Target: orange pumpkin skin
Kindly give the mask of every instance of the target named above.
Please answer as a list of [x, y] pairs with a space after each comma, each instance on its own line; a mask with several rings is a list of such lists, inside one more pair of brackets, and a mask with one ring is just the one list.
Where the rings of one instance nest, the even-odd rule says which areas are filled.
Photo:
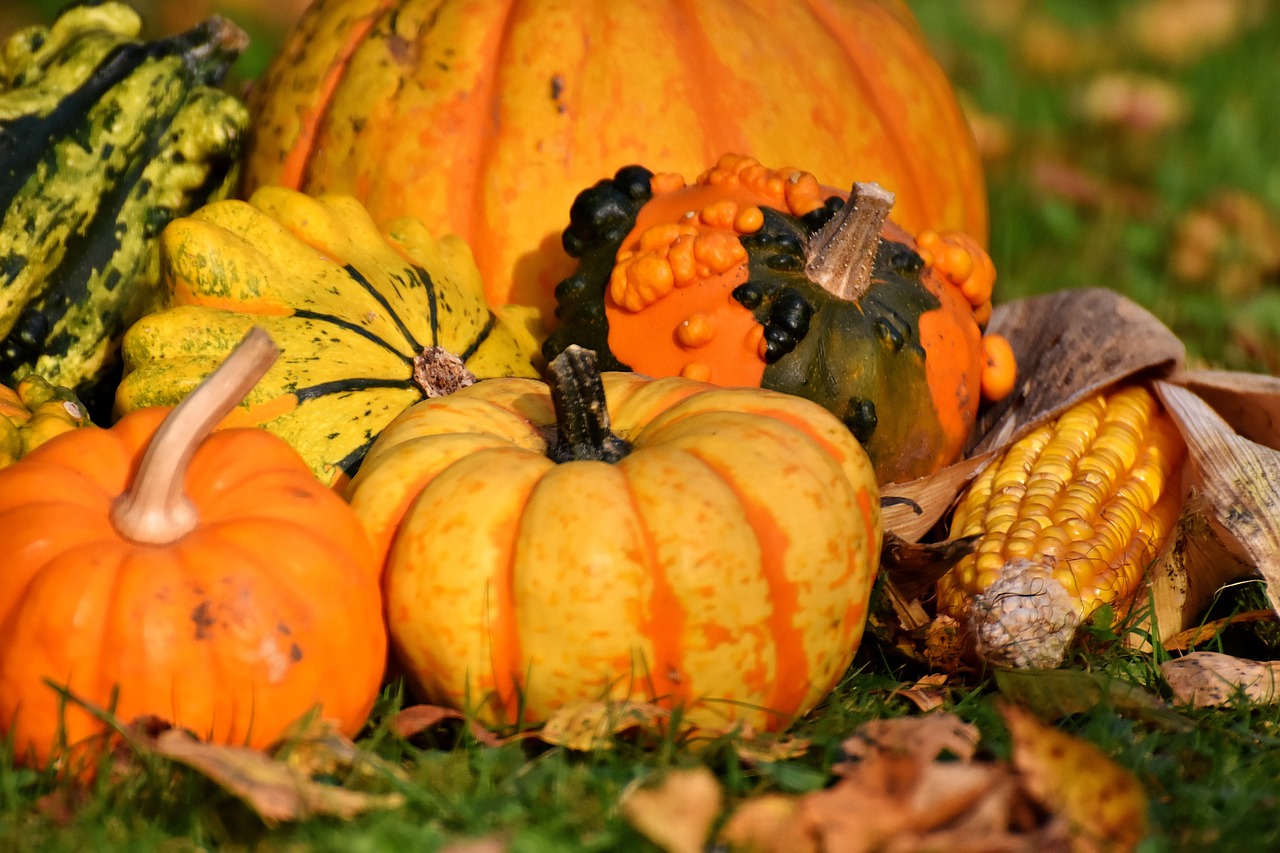
[[881, 542], [878, 494], [868, 458], [837, 419], [809, 400], [757, 389], [724, 389], [680, 378], [654, 380], [634, 374], [606, 372], [603, 384], [614, 431], [632, 444], [622, 461], [553, 461], [546, 455], [553, 417], [547, 386], [534, 380], [496, 379], [414, 405], [383, 431], [347, 494], [386, 563], [384, 585], [393, 650], [414, 685], [428, 700], [473, 710], [488, 723], [544, 720], [552, 710], [578, 702], [629, 697], [685, 708], [686, 719], [708, 727], [744, 722], [762, 729], [780, 729], [821, 700], [845, 672], [860, 642]]
[[16, 756], [38, 768], [59, 757], [74, 760], [54, 746], [63, 733], [72, 755], [90, 759], [103, 723], [72, 702], [61, 719], [59, 696], [46, 679], [101, 708], [111, 707], [113, 687], [120, 685], [113, 713], [122, 722], [152, 714], [214, 742], [263, 747], [283, 736], [288, 726], [313, 709], [351, 735], [365, 722], [381, 683], [386, 644], [375, 565], [364, 530], [341, 498], [322, 485], [287, 444], [259, 429], [229, 429], [215, 433], [199, 447], [189, 467], [184, 488], [199, 513], [199, 526], [176, 543], [161, 546], [131, 543], [115, 531], [108, 517], [113, 500], [124, 492], [166, 410], [144, 409], [127, 416], [110, 429], [88, 428], [57, 437], [0, 473], [0, 536], [9, 553], [0, 581], [0, 732], [12, 738]]
[[628, 0], [587, 6], [546, 2], [491, 3], [462, 0], [316, 0], [291, 33], [251, 105], [256, 115], [244, 173], [244, 193], [269, 184], [354, 195], [379, 219], [408, 214], [420, 218], [433, 233], [457, 233], [472, 246], [492, 303], [515, 302], [539, 307], [550, 322], [554, 285], [573, 269], [558, 240], [565, 213], [578, 190], [630, 162], [692, 175], [724, 151], [743, 151], [767, 163], [800, 163], [835, 186], [876, 180], [898, 196], [895, 219], [909, 231], [960, 229], [986, 244], [987, 214], [981, 161], [957, 101], [905, 4], [892, 0], [712, 0], [695, 4]]

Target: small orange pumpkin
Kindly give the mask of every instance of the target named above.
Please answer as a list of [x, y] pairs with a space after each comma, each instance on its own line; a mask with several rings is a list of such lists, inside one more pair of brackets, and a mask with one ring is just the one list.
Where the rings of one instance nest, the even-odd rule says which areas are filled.
[[711, 727], [739, 721], [764, 729], [779, 729], [820, 701], [842, 676], [860, 642], [881, 543], [879, 495], [867, 455], [838, 420], [810, 400], [758, 389], [726, 389], [677, 377], [655, 380], [632, 373], [597, 373], [591, 352], [571, 346], [551, 364], [551, 385], [528, 379], [493, 379], [414, 405], [385, 428], [347, 492], [386, 563], [384, 584], [392, 646], [413, 684], [428, 700], [474, 709], [484, 722], [540, 720], [564, 705], [606, 698], [634, 697], [685, 708], [686, 718]]
[[154, 715], [214, 742], [265, 746], [281, 737], [290, 725], [315, 708], [349, 734], [362, 726], [380, 687], [386, 644], [376, 566], [367, 536], [342, 499], [318, 481], [292, 447], [261, 429], [212, 430], [277, 357], [267, 333], [257, 328], [221, 368], [174, 410], [140, 409], [108, 429], [88, 427], [56, 437], [0, 473], [0, 536], [8, 555], [0, 580], [0, 734], [11, 739], [18, 759], [39, 768], [56, 759], [73, 774], [92, 756], [104, 730], [102, 721], [74, 702], [65, 703], [55, 685], [125, 721]]

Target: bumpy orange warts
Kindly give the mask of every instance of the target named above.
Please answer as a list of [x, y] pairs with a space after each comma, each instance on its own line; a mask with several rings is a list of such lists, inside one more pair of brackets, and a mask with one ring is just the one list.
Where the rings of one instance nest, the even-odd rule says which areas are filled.
[[[697, 209], [686, 210], [675, 223], [668, 221], [637, 228], [624, 243], [611, 276], [608, 297], [617, 310], [612, 326], [624, 315], [640, 313], [678, 289], [728, 280], [746, 281], [747, 254], [738, 238], [758, 231], [763, 225], [762, 205], [799, 217], [821, 207], [833, 191], [822, 186], [813, 174], [794, 168], [769, 169], [750, 157], [726, 153], [714, 166], [697, 177], [693, 187], [735, 188], [737, 200], [718, 197]], [[672, 317], [674, 340], [687, 356], [675, 371], [686, 377], [731, 384], [756, 384], [764, 366], [765, 345], [762, 326], [751, 320], [744, 336], [740, 323], [730, 323], [723, 313], [684, 308]], [[916, 239], [918, 253], [941, 279], [959, 290], [981, 324], [989, 318], [996, 272], [990, 258], [977, 241], [962, 232], [923, 231]], [[984, 398], [996, 401], [1011, 392], [1017, 372], [1008, 342], [997, 335], [985, 335], [983, 341], [985, 355], [981, 385]], [[696, 352], [723, 334], [733, 334], [751, 357], [742, 364], [742, 375], [717, 376], [707, 362], [720, 363], [718, 358], [699, 359]], [[660, 172], [651, 178], [651, 191], [656, 199], [690, 187], [680, 175]]]

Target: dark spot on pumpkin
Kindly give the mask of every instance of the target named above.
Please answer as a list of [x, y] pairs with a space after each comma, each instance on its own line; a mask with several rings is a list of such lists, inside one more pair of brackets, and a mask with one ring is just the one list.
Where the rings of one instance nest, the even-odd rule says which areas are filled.
[[303, 656], [300, 646], [296, 643], [292, 643], [290, 647], [290, 657], [293, 662], [298, 662], [302, 660]]
[[215, 620], [210, 611], [211, 607], [210, 602], [206, 600], [201, 602], [191, 613], [191, 619], [195, 627], [194, 636], [196, 640], [207, 639], [210, 635], [209, 629], [215, 624]]
[[287, 636], [291, 635], [291, 630], [286, 624], [282, 623], [278, 623], [276, 627], [277, 631], [283, 635]]
[[849, 400], [842, 418], [843, 422], [858, 442], [865, 445], [872, 437], [878, 425], [878, 417], [874, 402], [865, 398], [854, 397]]
[[413, 64], [415, 51], [411, 42], [397, 33], [391, 33], [386, 40], [387, 51], [393, 60], [402, 65], [409, 66]]
[[564, 90], [564, 81], [562, 75], [553, 75], [550, 81], [550, 91], [551, 99], [555, 104], [557, 112], [562, 114], [566, 112], [566, 106], [561, 100]]

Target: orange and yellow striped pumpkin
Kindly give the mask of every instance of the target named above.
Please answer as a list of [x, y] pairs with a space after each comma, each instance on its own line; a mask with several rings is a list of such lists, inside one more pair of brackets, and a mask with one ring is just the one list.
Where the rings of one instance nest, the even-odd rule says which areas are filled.
[[678, 377], [654, 380], [632, 373], [595, 373], [579, 360], [591, 352], [573, 346], [552, 363], [553, 386], [529, 379], [493, 379], [414, 405], [384, 430], [346, 493], [385, 562], [383, 582], [389, 630], [397, 659], [418, 691], [430, 701], [472, 709], [488, 724], [542, 720], [559, 707], [608, 698], [635, 698], [684, 708], [688, 719], [713, 728], [742, 721], [761, 729], [779, 729], [820, 701], [844, 674], [860, 642], [881, 544], [879, 497], [869, 459], [839, 420], [810, 400], [759, 389], [725, 389]]
[[294, 28], [258, 91], [243, 191], [276, 183], [314, 193], [343, 193], [359, 198], [378, 220], [407, 214], [421, 219], [432, 233], [456, 233], [471, 244], [492, 302], [536, 305], [550, 318], [553, 287], [573, 269], [558, 240], [576, 192], [629, 163], [691, 175], [724, 151], [740, 151], [772, 164], [800, 163], [838, 188], [875, 180], [897, 195], [896, 219], [910, 232], [958, 229], [986, 242], [987, 216], [981, 161], [953, 92], [902, 0], [711, 0], [695, 3], [616, 1], [582, 4], [461, 0], [317, 0]]

